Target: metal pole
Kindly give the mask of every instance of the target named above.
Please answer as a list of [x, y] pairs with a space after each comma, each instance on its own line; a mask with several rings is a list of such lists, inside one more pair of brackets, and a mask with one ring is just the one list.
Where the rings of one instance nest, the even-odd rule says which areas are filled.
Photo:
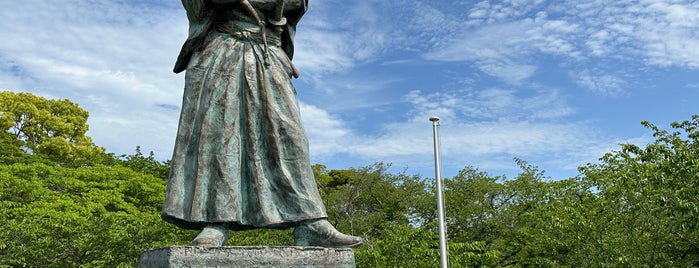
[[433, 123], [434, 156], [435, 164], [435, 175], [437, 191], [437, 201], [439, 232], [440, 262], [442, 268], [448, 268], [448, 255], [446, 237], [446, 231], [444, 209], [443, 193], [440, 167], [441, 167], [439, 152], [439, 136], [438, 131], [439, 121], [439, 117], [433, 116], [428, 119]]

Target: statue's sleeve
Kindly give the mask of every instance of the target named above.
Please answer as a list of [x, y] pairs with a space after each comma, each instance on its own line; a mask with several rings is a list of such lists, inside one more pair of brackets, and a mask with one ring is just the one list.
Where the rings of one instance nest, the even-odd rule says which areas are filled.
[[210, 8], [208, 8], [203, 0], [182, 0], [183, 6], [186, 12], [189, 23], [189, 34], [187, 39], [183, 45], [178, 57], [173, 72], [178, 73], [184, 71], [194, 50], [198, 46], [199, 46], [205, 34], [208, 30], [210, 26], [213, 12]]
[[308, 5], [308, 0], [300, 0], [302, 3], [302, 7], [299, 9], [285, 14], [287, 18], [288, 23], [287, 28], [282, 34], [282, 48], [291, 60], [293, 58], [294, 48], [294, 38], [296, 30], [296, 25], [301, 18], [305, 13], [307, 9]]
[[197, 21], [203, 19], [207, 15], [208, 11], [204, 2], [204, 0], [182, 0], [182, 3], [186, 12], [188, 18], [190, 22]]

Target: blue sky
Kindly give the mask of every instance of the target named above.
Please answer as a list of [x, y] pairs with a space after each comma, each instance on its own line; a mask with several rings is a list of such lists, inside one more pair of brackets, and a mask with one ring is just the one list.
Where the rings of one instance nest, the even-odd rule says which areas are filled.
[[[440, 126], [443, 176], [450, 177], [465, 166], [474, 166], [493, 175], [514, 176], [519, 171], [512, 158], [516, 156], [542, 168], [553, 180], [577, 176], [576, 168], [618, 148], [619, 143], [645, 144], [653, 140], [652, 133], [639, 124], [645, 119], [667, 129], [670, 122], [684, 120], [699, 112], [696, 104], [699, 100], [699, 2], [660, 0], [571, 1], [515, 0], [500, 1], [334, 0], [310, 0], [310, 9], [298, 26], [295, 62], [302, 76], [295, 81], [310, 144], [312, 161], [337, 169], [366, 166], [378, 161], [393, 163], [393, 170], [433, 177], [432, 130], [428, 117], [435, 115], [442, 118]], [[133, 153], [137, 144], [164, 160], [170, 158], [180, 109], [184, 76], [170, 72], [187, 31], [186, 16], [178, 0], [89, 0], [0, 1], [0, 90], [28, 92], [50, 98], [71, 99], [90, 112], [90, 135], [95, 143], [116, 154]]]

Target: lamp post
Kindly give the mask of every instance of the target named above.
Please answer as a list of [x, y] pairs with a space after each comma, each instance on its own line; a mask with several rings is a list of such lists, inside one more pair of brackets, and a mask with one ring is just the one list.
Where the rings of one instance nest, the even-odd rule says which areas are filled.
[[438, 130], [440, 117], [433, 116], [429, 118], [433, 125], [434, 156], [435, 166], [435, 174], [437, 198], [439, 240], [440, 254], [440, 262], [442, 268], [448, 268], [448, 255], [446, 237], [446, 231], [444, 209], [443, 193], [441, 175], [441, 167], [439, 151], [439, 137]]

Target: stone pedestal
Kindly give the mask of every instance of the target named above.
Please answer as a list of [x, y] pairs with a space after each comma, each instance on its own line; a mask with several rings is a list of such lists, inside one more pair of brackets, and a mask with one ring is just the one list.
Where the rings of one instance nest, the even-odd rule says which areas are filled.
[[352, 249], [337, 249], [318, 247], [229, 247], [206, 247], [184, 246], [172, 246], [149, 250], [141, 254], [139, 267], [146, 268], [223, 267], [334, 267], [344, 268], [355, 267], [354, 255]]

